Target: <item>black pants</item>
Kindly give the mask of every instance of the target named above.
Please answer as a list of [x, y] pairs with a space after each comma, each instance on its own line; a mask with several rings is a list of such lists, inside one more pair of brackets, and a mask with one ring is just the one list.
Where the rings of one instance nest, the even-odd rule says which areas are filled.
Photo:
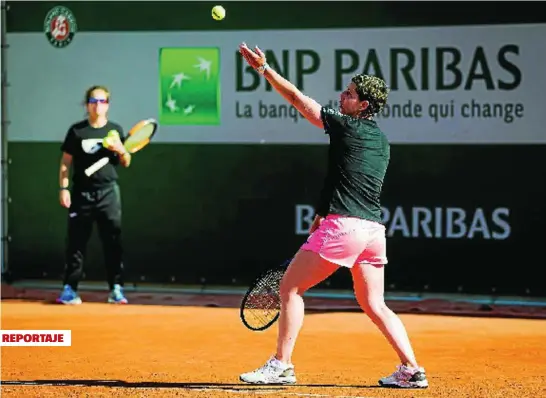
[[68, 230], [66, 254], [64, 283], [69, 285], [76, 291], [83, 274], [83, 266], [87, 245], [91, 235], [94, 221], [97, 222], [98, 230], [104, 253], [108, 284], [111, 290], [115, 284], [123, 285], [123, 272], [121, 232], [121, 200], [119, 186], [115, 184], [102, 189], [91, 191], [74, 190], [71, 195], [72, 202], [68, 214]]

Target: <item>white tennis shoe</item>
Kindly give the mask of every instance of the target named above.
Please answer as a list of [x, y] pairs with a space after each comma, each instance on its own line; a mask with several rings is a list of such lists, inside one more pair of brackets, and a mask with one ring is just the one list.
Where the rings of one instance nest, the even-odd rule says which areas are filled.
[[253, 384], [296, 384], [296, 379], [294, 366], [285, 364], [278, 360], [273, 355], [263, 366], [253, 371], [246, 373], [240, 374], [240, 380], [246, 383]]
[[394, 373], [389, 376], [380, 379], [379, 384], [383, 387], [406, 388], [425, 388], [429, 387], [424, 368], [413, 368], [403, 365], [399, 365]]

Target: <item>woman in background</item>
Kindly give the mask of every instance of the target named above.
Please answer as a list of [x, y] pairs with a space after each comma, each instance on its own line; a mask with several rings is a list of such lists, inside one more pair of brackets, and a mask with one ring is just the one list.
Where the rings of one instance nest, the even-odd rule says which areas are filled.
[[[121, 126], [109, 120], [107, 115], [110, 103], [110, 92], [105, 86], [93, 86], [85, 92], [85, 104], [87, 112], [87, 118], [70, 126], [61, 147], [62, 155], [59, 174], [60, 204], [68, 210], [68, 222], [67, 241], [63, 290], [57, 301], [63, 304], [81, 304], [81, 299], [78, 293], [78, 285], [82, 277], [86, 249], [92, 230], [93, 222], [97, 222], [100, 239], [103, 247], [109, 290], [108, 303], [127, 304], [128, 302], [123, 293], [123, 270], [121, 232], [121, 203], [116, 166], [120, 164], [125, 167], [130, 166], [131, 156], [123, 146], [124, 134]], [[103, 157], [109, 157], [109, 162], [89, 177], [84, 173], [87, 168]], [[72, 187], [69, 186], [69, 175], [72, 168]]]

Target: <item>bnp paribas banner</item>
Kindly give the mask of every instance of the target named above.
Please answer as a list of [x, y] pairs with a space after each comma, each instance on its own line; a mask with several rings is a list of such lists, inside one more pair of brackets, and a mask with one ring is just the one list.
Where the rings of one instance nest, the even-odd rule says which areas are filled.
[[307, 122], [291, 107], [259, 76], [242, 61], [237, 51], [238, 44], [245, 40], [250, 46], [258, 45], [266, 52], [270, 65], [299, 87], [305, 93], [323, 104], [337, 105], [339, 94], [355, 73], [368, 73], [382, 76], [392, 88], [389, 104], [380, 116], [381, 125], [394, 143], [509, 143], [546, 143], [544, 102], [546, 61], [544, 50], [546, 24], [419, 28], [353, 29], [276, 31], [76, 33], [69, 44], [61, 48], [52, 46], [44, 33], [13, 33], [8, 36], [10, 47], [7, 55], [9, 88], [8, 99], [11, 141], [59, 141], [69, 125], [85, 115], [81, 103], [84, 90], [92, 84], [104, 84], [112, 90], [111, 117], [128, 127], [142, 119], [152, 117], [160, 122], [161, 130], [156, 140], [163, 142], [268, 143], [325, 143], [327, 138]]

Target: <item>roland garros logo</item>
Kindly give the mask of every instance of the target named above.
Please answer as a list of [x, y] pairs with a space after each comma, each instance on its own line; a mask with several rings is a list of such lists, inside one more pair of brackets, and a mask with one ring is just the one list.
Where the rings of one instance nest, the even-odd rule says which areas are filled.
[[54, 47], [59, 48], [65, 47], [71, 43], [77, 30], [77, 24], [74, 16], [70, 10], [63, 6], [57, 6], [49, 11], [44, 21], [44, 29], [47, 39]]

